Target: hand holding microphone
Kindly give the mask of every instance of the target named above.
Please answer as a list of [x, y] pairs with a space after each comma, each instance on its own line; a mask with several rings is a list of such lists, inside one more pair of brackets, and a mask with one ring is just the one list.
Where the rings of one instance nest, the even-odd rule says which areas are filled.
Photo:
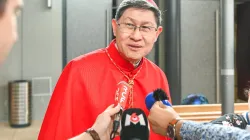
[[180, 118], [177, 112], [171, 107], [164, 105], [162, 102], [158, 101], [157, 101], [152, 107], [149, 114], [148, 119], [152, 127], [152, 129], [155, 133], [166, 136], [167, 134], [166, 132], [167, 128], [171, 121], [173, 121], [175, 119]]
[[93, 126], [92, 127], [99, 135], [101, 140], [104, 139], [109, 139], [109, 138], [112, 128], [111, 123], [112, 125], [112, 118], [111, 118], [112, 116], [120, 111], [120, 106], [118, 105], [114, 107], [114, 105], [110, 105], [103, 113], [99, 114]]
[[168, 100], [167, 94], [161, 89], [157, 89], [150, 93], [149, 93], [145, 99], [145, 102], [148, 110], [150, 110], [150, 113], [148, 117], [150, 123], [152, 127], [152, 130], [156, 133], [165, 136], [167, 135], [170, 136], [169, 132], [167, 130], [170, 122], [171, 122], [177, 118], [179, 118], [179, 116], [174, 110], [172, 107], [171, 103]]
[[[121, 116], [123, 112], [123, 111], [126, 107], [128, 99], [129, 91], [130, 91], [130, 87], [126, 82], [122, 81], [123, 82], [118, 83], [118, 87], [116, 91], [115, 100], [115, 105], [116, 107], [114, 109], [114, 105], [109, 106], [105, 111], [98, 116], [93, 126], [88, 130], [93, 131], [95, 131], [92, 133], [96, 133], [93, 135], [97, 135], [98, 139], [97, 137], [96, 139], [106, 140], [111, 139], [111, 140], [115, 138], [115, 137], [118, 132], [117, 132], [120, 125]], [[91, 135], [86, 134], [91, 132], [86, 131], [88, 133], [85, 132], [69, 140], [74, 140], [91, 139], [92, 136], [92, 138], [96, 137]], [[112, 120], [114, 120], [113, 123], [113, 127], [112, 124]]]
[[70, 140], [91, 140], [95, 138], [97, 139], [104, 140], [108, 140], [110, 138], [110, 134], [112, 129], [112, 116], [120, 111], [120, 107], [118, 104], [115, 108], [114, 105], [110, 105], [105, 111], [98, 115], [95, 122], [91, 128], [87, 130], [91, 130], [96, 132], [94, 133], [97, 133], [97, 138], [91, 135], [90, 133], [86, 132], [82, 133], [79, 135], [69, 139]]
[[112, 140], [116, 137], [114, 136], [119, 132], [117, 132], [120, 125], [121, 116], [123, 112], [123, 111], [126, 107], [128, 99], [129, 92], [131, 88], [126, 82], [122, 81], [119, 84], [118, 82], [118, 87], [116, 93], [115, 101], [116, 105], [120, 105], [120, 107], [121, 107], [119, 112], [115, 114], [114, 119], [113, 125], [113, 129], [110, 135], [110, 139]]
[[161, 101], [164, 105], [172, 107], [171, 103], [168, 101], [169, 99], [167, 96], [167, 95], [164, 90], [163, 90], [159, 88], [160, 89], [157, 89], [147, 95], [145, 99], [145, 103], [148, 110], [150, 110], [152, 106], [153, 106], [156, 101]]

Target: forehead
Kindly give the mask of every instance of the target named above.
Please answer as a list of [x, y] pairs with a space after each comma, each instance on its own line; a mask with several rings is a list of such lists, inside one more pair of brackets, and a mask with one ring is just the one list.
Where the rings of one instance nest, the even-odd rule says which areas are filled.
[[126, 9], [121, 17], [121, 19], [125, 20], [126, 19], [133, 19], [137, 22], [147, 22], [151, 23], [156, 24], [156, 21], [155, 16], [153, 11], [144, 9], [134, 8], [130, 8]]
[[15, 7], [19, 7], [23, 6], [23, 0], [8, 0], [10, 4], [11, 4]]

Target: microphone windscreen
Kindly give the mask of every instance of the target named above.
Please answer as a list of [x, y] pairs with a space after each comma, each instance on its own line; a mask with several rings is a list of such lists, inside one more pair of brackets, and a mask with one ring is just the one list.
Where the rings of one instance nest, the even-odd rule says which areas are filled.
[[148, 110], [150, 110], [153, 105], [156, 101], [162, 101], [163, 104], [167, 106], [171, 106], [170, 107], [172, 106], [170, 102], [167, 100], [169, 99], [167, 95], [164, 90], [160, 89], [157, 89], [147, 95], [145, 99], [145, 103]]
[[120, 140], [149, 140], [149, 130], [148, 121], [145, 113], [141, 109], [137, 108], [132, 108], [125, 110], [123, 113], [121, 121], [121, 125]]

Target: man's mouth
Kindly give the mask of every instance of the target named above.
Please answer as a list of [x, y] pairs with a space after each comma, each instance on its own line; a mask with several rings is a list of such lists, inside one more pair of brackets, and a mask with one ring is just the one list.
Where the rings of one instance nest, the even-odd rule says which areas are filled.
[[142, 46], [133, 44], [129, 44], [128, 46], [133, 49], [138, 49], [142, 48]]

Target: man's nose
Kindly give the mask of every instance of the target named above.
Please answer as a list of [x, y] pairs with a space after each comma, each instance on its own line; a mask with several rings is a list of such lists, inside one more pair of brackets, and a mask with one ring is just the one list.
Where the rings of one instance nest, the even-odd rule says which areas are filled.
[[135, 28], [135, 29], [132, 33], [130, 37], [132, 37], [130, 38], [136, 41], [138, 41], [142, 39], [142, 35], [139, 29], [141, 28]]

